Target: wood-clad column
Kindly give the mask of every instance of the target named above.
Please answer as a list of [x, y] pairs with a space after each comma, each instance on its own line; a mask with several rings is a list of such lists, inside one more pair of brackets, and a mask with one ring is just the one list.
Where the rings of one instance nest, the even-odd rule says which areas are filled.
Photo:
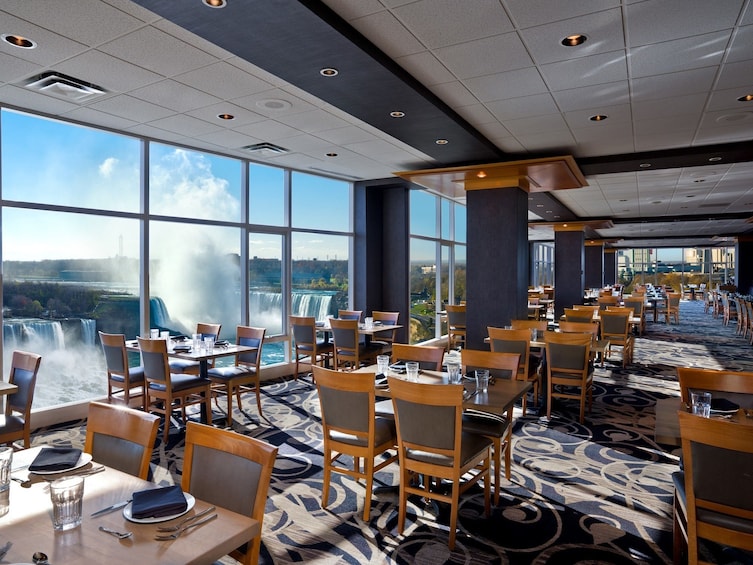
[[602, 288], [604, 285], [604, 247], [602, 242], [596, 241], [587, 241], [585, 249], [585, 288]]
[[525, 191], [516, 187], [467, 191], [467, 313], [467, 347], [474, 349], [489, 349], [483, 342], [487, 334], [487, 326], [506, 326], [514, 318], [527, 318], [527, 295], [529, 260], [529, 251], [527, 231], [528, 197]]
[[584, 299], [585, 280], [584, 275], [584, 247], [585, 237], [582, 225], [572, 225], [564, 224], [555, 228], [555, 321], [564, 313], [564, 308], [568, 308], [575, 304], [582, 304]]
[[617, 250], [614, 248], [604, 248], [604, 285], [607, 286], [616, 284], [617, 280]]
[[753, 294], [753, 237], [747, 236], [742, 236], [737, 238], [735, 249], [735, 280], [738, 291], [743, 294]]

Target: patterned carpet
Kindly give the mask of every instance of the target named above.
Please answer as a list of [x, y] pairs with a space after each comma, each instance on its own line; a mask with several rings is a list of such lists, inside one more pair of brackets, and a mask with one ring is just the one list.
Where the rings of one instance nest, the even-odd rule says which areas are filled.
[[[264, 419], [259, 419], [252, 399], [245, 400], [243, 413], [235, 411], [235, 429], [279, 446], [264, 525], [261, 563], [403, 563], [586, 564], [671, 563], [671, 473], [677, 469], [678, 450], [654, 442], [655, 402], [660, 399], [679, 395], [674, 368], [683, 365], [753, 371], [751, 348], [731, 327], [703, 312], [703, 302], [682, 301], [679, 326], [648, 322], [646, 335], [637, 339], [633, 365], [623, 370], [619, 355], [595, 370], [594, 407], [583, 426], [577, 422], [577, 404], [564, 401], [557, 404], [551, 421], [530, 412], [524, 419], [516, 409], [511, 482], [504, 481], [502, 499], [489, 518], [485, 518], [480, 488], [461, 499], [458, 540], [454, 552], [447, 550], [447, 508], [412, 499], [405, 534], [397, 535], [397, 494], [374, 495], [370, 522], [363, 523], [364, 488], [349, 478], [334, 475], [329, 507], [321, 509], [321, 434], [318, 398], [310, 384], [301, 380], [270, 383], [263, 387]], [[158, 439], [153, 458], [155, 481], [164, 484], [180, 481], [183, 436], [175, 430], [166, 446]], [[33, 442], [83, 446], [83, 422], [73, 422], [66, 426], [37, 431]], [[391, 465], [377, 475], [377, 485], [397, 485], [397, 465]], [[713, 558], [722, 563], [724, 556], [717, 551]]]

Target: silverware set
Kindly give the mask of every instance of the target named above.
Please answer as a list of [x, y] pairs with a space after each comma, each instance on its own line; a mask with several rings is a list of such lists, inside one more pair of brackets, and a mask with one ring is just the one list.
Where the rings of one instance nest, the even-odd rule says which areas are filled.
[[[85, 471], [67, 474], [64, 475], [65, 478], [72, 477], [86, 477], [91, 475], [96, 474], [105, 470], [105, 466], [101, 466], [97, 467], [93, 467]], [[62, 477], [60, 476], [44, 476], [44, 479], [49, 482], [51, 482]]]
[[166, 532], [161, 534], [159, 533], [155, 536], [154, 540], [163, 541], [174, 540], [180, 537], [184, 533], [191, 528], [199, 526], [217, 518], [218, 516], [216, 513], [197, 521], [186, 524], [176, 531], [172, 533], [168, 533]]
[[214, 505], [204, 510], [184, 519], [177, 524], [172, 526], [162, 526], [157, 528], [158, 532], [172, 532], [180, 530], [184, 526], [189, 523], [217, 509]]

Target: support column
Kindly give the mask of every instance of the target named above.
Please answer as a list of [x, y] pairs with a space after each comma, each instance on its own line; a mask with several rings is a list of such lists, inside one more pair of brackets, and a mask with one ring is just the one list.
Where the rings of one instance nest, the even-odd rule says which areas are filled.
[[617, 253], [615, 248], [604, 248], [603, 252], [604, 270], [604, 285], [607, 286], [616, 284], [617, 280]]
[[487, 326], [508, 326], [512, 319], [527, 318], [527, 295], [529, 260], [529, 250], [527, 230], [528, 196], [525, 191], [517, 187], [467, 191], [467, 306], [466, 318], [467, 328], [467, 347], [474, 349], [489, 349], [483, 342], [487, 334]]
[[584, 288], [601, 288], [605, 285], [604, 278], [604, 246], [602, 242], [598, 241], [588, 241], [585, 245], [585, 281]]
[[742, 236], [737, 238], [735, 249], [735, 282], [739, 293], [746, 294], [753, 294], [753, 237], [747, 236]]
[[585, 237], [582, 225], [572, 225], [564, 224], [555, 228], [555, 322], [564, 312], [564, 308], [568, 308], [575, 304], [582, 304], [584, 299], [585, 280], [584, 275], [585, 254], [584, 249]]

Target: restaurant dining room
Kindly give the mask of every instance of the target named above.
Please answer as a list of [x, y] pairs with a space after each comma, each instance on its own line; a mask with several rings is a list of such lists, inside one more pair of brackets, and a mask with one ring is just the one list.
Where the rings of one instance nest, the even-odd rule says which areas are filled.
[[179, 565], [329, 563], [556, 565], [573, 564], [753, 564], [753, 129], [753, 3], [749, 0], [609, 0], [577, 3], [530, 0], [183, 0], [4, 0], [0, 5], [0, 269], [3, 327], [0, 360], [0, 563], [62, 565], [102, 562]]

